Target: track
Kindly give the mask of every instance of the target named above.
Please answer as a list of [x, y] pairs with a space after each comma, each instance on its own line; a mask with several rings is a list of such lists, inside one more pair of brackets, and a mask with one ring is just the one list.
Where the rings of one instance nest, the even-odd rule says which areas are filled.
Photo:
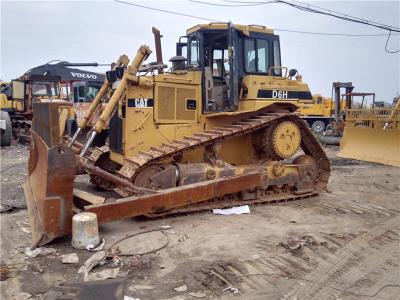
[[[263, 197], [255, 200], [247, 201], [249, 204], [262, 202], [283, 201], [313, 196], [326, 187], [330, 172], [330, 164], [323, 150], [307, 127], [303, 120], [294, 114], [282, 113], [271, 113], [250, 117], [239, 122], [223, 127], [216, 127], [211, 130], [185, 137], [181, 140], [175, 140], [167, 144], [163, 144], [159, 147], [152, 147], [147, 151], [141, 151], [135, 156], [126, 158], [122, 167], [118, 170], [111, 169], [108, 171], [113, 172], [129, 182], [133, 182], [137, 174], [146, 167], [153, 164], [168, 160], [174, 160], [175, 157], [179, 157], [184, 153], [203, 147], [205, 147], [231, 139], [257, 132], [285, 121], [292, 121], [299, 127], [301, 134], [301, 147], [305, 154], [312, 156], [318, 164], [318, 174], [316, 182], [314, 184], [313, 189], [300, 195], [288, 190], [281, 186], [274, 188], [272, 193], [270, 186], [268, 191], [261, 191]], [[207, 202], [180, 208], [174, 212], [187, 212], [195, 210], [203, 210], [215, 207], [222, 207], [235, 204], [235, 199], [228, 195], [222, 199], [213, 199]], [[102, 159], [108, 156], [108, 149], [102, 147], [94, 150], [89, 157], [89, 161], [95, 165]], [[123, 196], [129, 196], [131, 193], [122, 187], [117, 187], [116, 192]], [[101, 186], [107, 186], [107, 183], [102, 182], [97, 178], [92, 177], [92, 181]], [[239, 204], [245, 202], [240, 200], [236, 202]]]

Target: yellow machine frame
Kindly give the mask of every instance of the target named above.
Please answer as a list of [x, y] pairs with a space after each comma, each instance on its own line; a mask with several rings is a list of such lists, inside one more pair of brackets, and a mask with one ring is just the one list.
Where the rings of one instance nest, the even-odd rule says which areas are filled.
[[[51, 145], [43, 139], [49, 127], [44, 123], [34, 123], [33, 137], [29, 163], [29, 175], [24, 186], [31, 223], [34, 245], [42, 245], [56, 237], [68, 234], [71, 229], [72, 208], [75, 195], [73, 183], [75, 174], [85, 172], [97, 187], [115, 192], [124, 198], [101, 204], [90, 203], [90, 197], [83, 198], [84, 203], [79, 210], [97, 213], [99, 223], [141, 215], [161, 215], [179, 211], [186, 212], [246, 203], [256, 203], [297, 199], [314, 196], [326, 187], [330, 172], [329, 160], [304, 122], [295, 112], [302, 103], [311, 102], [312, 97], [307, 84], [303, 82], [294, 69], [284, 75], [275, 69], [287, 69], [280, 66], [280, 60], [269, 60], [273, 53], [267, 49], [276, 49], [274, 53], [280, 56], [279, 37], [266, 27], [214, 23], [189, 29], [187, 47], [195, 39], [197, 44], [197, 54], [205, 55], [193, 61], [190, 51], [187, 59], [179, 55], [178, 50], [170, 71], [161, 73], [157, 64], [143, 65], [152, 52], [148, 46], [142, 45], [127, 67], [123, 69], [123, 76], [109, 82], [118, 86], [88, 135], [85, 145], [74, 142], [79, 133], [63, 145]], [[223, 71], [221, 76], [214, 76], [213, 71], [216, 60], [212, 55], [206, 57], [206, 52], [216, 50], [228, 53], [229, 72]], [[106, 127], [109, 123], [109, 145], [102, 147], [91, 147], [94, 140]], [[35, 108], [35, 113], [58, 114], [55, 106], [42, 104]], [[244, 42], [254, 42], [253, 50], [245, 52]], [[98, 104], [96, 99], [88, 112], [93, 113]], [[258, 60], [266, 62], [260, 70]], [[244, 48], [242, 54], [239, 46], [241, 42]], [[257, 45], [264, 40], [264, 48]], [[91, 119], [89, 113], [84, 120]], [[112, 79], [112, 72], [106, 75]]]

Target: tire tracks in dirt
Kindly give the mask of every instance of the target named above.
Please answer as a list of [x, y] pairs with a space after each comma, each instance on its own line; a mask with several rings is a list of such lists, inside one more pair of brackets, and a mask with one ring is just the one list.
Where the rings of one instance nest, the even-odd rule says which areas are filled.
[[[367, 295], [372, 295], [381, 288], [383, 283], [396, 285], [400, 284], [400, 280], [396, 274], [398, 270], [399, 250], [400, 216], [393, 218], [352, 240], [337, 252], [334, 257], [323, 262], [319, 268], [305, 277], [306, 280], [302, 286], [297, 283], [281, 296], [281, 300], [298, 299], [335, 299], [339, 295], [354, 295], [358, 294]], [[344, 290], [347, 292], [341, 292], [337, 290]]]
[[[218, 288], [207, 286], [209, 290], [221, 295], [217, 290], [230, 286], [237, 289], [243, 299], [251, 299], [256, 294], [261, 295], [266, 291], [275, 291], [273, 299], [287, 300], [316, 299], [365, 299], [378, 295], [388, 286], [392, 286], [391, 289], [399, 289], [400, 279], [398, 274], [400, 259], [400, 246], [399, 242], [400, 228], [400, 216], [397, 216], [359, 235], [351, 235], [351, 240], [338, 236], [321, 234], [318, 238], [317, 246], [303, 247], [302, 253], [286, 253], [238, 262], [225, 262], [217, 268], [203, 269], [204, 273], [219, 281]], [[334, 247], [328, 247], [329, 243]]]

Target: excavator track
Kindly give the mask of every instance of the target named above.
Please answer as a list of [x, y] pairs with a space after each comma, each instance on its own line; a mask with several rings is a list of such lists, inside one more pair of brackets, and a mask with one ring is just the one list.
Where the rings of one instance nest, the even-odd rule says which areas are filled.
[[[329, 161], [321, 147], [307, 127], [303, 120], [294, 114], [282, 113], [271, 113], [250, 117], [227, 126], [219, 127], [189, 136], [185, 137], [181, 140], [174, 140], [173, 142], [164, 144], [158, 147], [153, 147], [147, 151], [141, 151], [135, 156], [126, 158], [122, 167], [118, 170], [107, 170], [115, 172], [120, 177], [128, 181], [133, 182], [138, 173], [147, 166], [180, 156], [184, 153], [203, 147], [206, 147], [226, 140], [253, 133], [277, 124], [284, 121], [292, 121], [299, 127], [301, 134], [301, 147], [305, 154], [313, 157], [317, 163], [318, 167], [318, 172], [317, 181], [314, 185], [315, 189], [301, 194], [295, 194], [289, 190], [285, 190], [285, 187], [276, 187], [273, 192], [270, 190], [267, 191], [259, 190], [260, 198], [246, 201], [226, 197], [221, 198], [216, 201], [212, 199], [185, 207], [181, 207], [173, 210], [173, 213], [180, 212], [188, 212], [207, 209], [224, 206], [232, 206], [235, 202], [240, 203], [246, 202], [251, 203], [282, 201], [313, 196], [326, 187], [330, 172], [330, 166]], [[93, 151], [89, 161], [93, 164], [97, 163], [101, 157], [107, 156], [107, 151], [105, 147]], [[128, 196], [132, 195], [132, 191], [120, 186], [115, 189], [117, 193], [123, 196]], [[102, 182], [100, 186], [106, 186], [106, 182]], [[95, 182], [99, 182], [98, 176]], [[160, 214], [169, 214], [167, 212]]]

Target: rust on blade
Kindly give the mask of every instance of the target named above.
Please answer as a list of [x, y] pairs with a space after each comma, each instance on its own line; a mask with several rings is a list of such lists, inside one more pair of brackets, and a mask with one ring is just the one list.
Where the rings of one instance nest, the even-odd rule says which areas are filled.
[[213, 198], [235, 193], [245, 190], [252, 189], [262, 184], [262, 177], [260, 173], [249, 173], [242, 175], [212, 180], [174, 188], [168, 189], [160, 193], [138, 197], [128, 197], [116, 202], [93, 206], [88, 206], [85, 210], [91, 212], [96, 213], [98, 218], [99, 223], [104, 223], [120, 219], [161, 212], [170, 209], [200, 202]]
[[30, 155], [28, 165], [28, 176], [23, 186], [32, 230], [32, 234], [33, 246], [39, 246], [47, 243], [57, 237], [63, 236], [71, 232], [73, 197], [73, 183], [75, 175], [75, 162], [74, 155], [70, 149], [61, 145], [57, 145], [50, 148], [46, 145], [45, 141], [32, 129], [31, 136]]

